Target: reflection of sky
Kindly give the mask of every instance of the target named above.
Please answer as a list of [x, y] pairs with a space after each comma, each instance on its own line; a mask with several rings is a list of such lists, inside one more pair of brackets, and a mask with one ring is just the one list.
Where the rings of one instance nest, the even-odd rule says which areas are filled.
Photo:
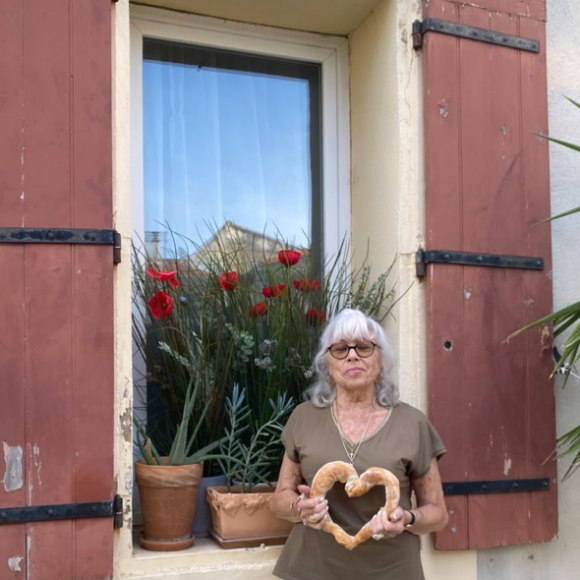
[[286, 240], [304, 246], [311, 231], [308, 84], [305, 80], [145, 60], [143, 73], [144, 93], [144, 149], [145, 231], [164, 230], [157, 222], [168, 223], [172, 229], [198, 241], [197, 227], [207, 237], [206, 221], [215, 222], [219, 228], [227, 219], [247, 228], [272, 235], [278, 230]]

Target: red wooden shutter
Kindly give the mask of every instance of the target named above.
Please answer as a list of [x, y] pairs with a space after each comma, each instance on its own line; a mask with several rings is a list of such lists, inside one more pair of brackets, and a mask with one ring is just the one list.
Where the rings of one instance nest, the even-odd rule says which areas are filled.
[[[0, 461], [0, 512], [6, 508], [112, 500], [113, 494], [114, 373], [113, 368], [113, 249], [109, 246], [85, 245], [0, 243], [0, 271], [3, 277], [0, 292], [0, 440], [4, 454]], [[0, 93], [0, 228], [112, 228], [111, 34], [111, 0], [18, 0], [0, 2], [0, 67], [2, 82]], [[106, 579], [112, 577], [113, 518], [96, 518], [3, 525], [0, 518], [0, 578], [38, 580]]]
[[479, 0], [481, 7], [438, 0], [427, 1], [423, 18], [435, 18], [540, 41], [540, 54], [433, 32], [425, 32], [423, 52], [425, 113], [427, 249], [542, 257], [546, 263], [543, 271], [441, 264], [429, 264], [426, 273], [428, 304], [428, 372], [430, 416], [449, 449], [441, 464], [443, 482], [494, 481], [549, 478], [549, 491], [456, 495], [445, 496], [451, 519], [446, 530], [436, 535], [436, 548], [450, 550], [474, 549], [552, 540], [557, 532], [556, 462], [545, 462], [555, 447], [555, 410], [551, 368], [551, 329], [546, 326], [506, 343], [509, 333], [550, 312], [552, 305], [550, 225], [534, 225], [550, 214], [549, 199], [548, 143], [536, 134], [547, 132], [547, 101], [545, 23], [545, 0]]

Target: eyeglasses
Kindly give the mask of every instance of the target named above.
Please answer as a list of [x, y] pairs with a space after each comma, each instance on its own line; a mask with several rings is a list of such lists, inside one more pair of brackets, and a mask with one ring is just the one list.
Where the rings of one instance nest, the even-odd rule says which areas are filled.
[[351, 349], [354, 349], [357, 354], [360, 358], [368, 358], [374, 353], [375, 347], [381, 348], [378, 345], [370, 341], [366, 341], [362, 342], [359, 342], [352, 346], [344, 343], [337, 343], [333, 344], [327, 349], [334, 358], [341, 360], [347, 358]]

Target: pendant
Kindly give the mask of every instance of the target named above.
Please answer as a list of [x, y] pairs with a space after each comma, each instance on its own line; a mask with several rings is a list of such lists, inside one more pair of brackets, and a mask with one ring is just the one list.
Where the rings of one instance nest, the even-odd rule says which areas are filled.
[[351, 465], [355, 464], [354, 463], [355, 453], [353, 452], [348, 453], [348, 454], [350, 461]]

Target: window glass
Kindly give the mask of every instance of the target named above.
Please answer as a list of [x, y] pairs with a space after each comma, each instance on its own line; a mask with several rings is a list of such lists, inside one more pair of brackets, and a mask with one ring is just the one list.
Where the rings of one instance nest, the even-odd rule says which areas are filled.
[[241, 228], [271, 237], [278, 235], [297, 247], [312, 247], [314, 253], [321, 254], [321, 218], [320, 65], [245, 54], [185, 44], [145, 39], [143, 70], [143, 113], [145, 216], [145, 242], [150, 252], [165, 257], [173, 252], [172, 242], [164, 224], [198, 244], [211, 237], [208, 224], [214, 232], [230, 221]]

